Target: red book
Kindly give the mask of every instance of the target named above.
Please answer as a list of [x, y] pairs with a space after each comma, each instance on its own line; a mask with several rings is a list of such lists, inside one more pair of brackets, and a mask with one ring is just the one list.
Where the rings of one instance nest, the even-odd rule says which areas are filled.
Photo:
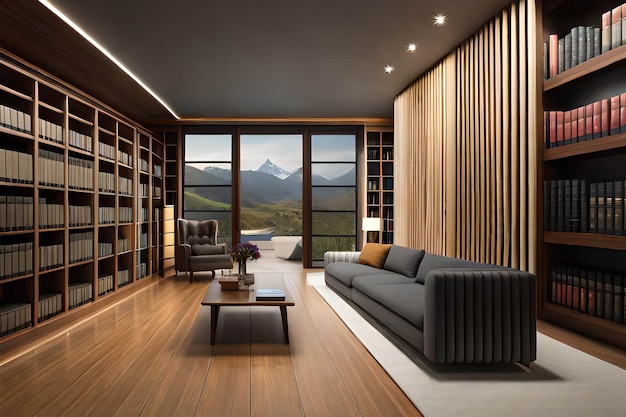
[[593, 132], [592, 137], [593, 139], [600, 138], [601, 136], [601, 101], [597, 101], [593, 103], [592, 102], [593, 108]]
[[591, 140], [593, 137], [593, 103], [585, 105], [585, 140]]
[[610, 135], [614, 135], [620, 133], [620, 96], [613, 96], [610, 100]]
[[555, 111], [550, 111], [549, 118], [550, 118], [549, 135], [549, 141], [550, 139], [549, 147], [552, 148], [556, 147], [557, 133], [557, 112]]
[[549, 37], [549, 73], [550, 77], [554, 77], [554, 76], [558, 75], [558, 34], [550, 34]]
[[602, 14], [601, 23], [601, 52], [603, 53], [608, 52], [611, 48], [611, 10]]
[[571, 143], [573, 143], [577, 142], [578, 134], [578, 108], [571, 110]]
[[563, 146], [564, 136], [564, 112], [562, 111], [557, 111], [556, 118], [556, 146]]
[[572, 130], [571, 125], [571, 111], [564, 111], [563, 122], [563, 127], [564, 131], [563, 136], [563, 144], [569, 144], [572, 142], [571, 139], [571, 134]]
[[578, 137], [576, 141], [581, 142], [585, 140], [585, 106], [582, 106], [578, 108]]
[[622, 93], [619, 97], [619, 129], [620, 133], [626, 133], [626, 93]]
[[609, 129], [610, 125], [609, 120], [610, 112], [609, 99], [603, 99], [600, 101], [601, 105], [601, 136], [609, 136]]

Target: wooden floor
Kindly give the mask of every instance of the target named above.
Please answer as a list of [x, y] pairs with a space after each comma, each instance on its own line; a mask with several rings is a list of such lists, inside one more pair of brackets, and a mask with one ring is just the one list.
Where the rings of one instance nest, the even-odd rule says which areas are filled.
[[253, 272], [281, 269], [297, 305], [289, 308], [290, 345], [284, 344], [279, 308], [259, 307], [252, 315], [249, 307], [223, 308], [220, 314], [216, 346], [210, 346], [210, 307], [201, 307], [200, 302], [210, 284], [210, 275], [197, 274], [192, 285], [186, 277], [150, 278], [155, 282], [94, 314], [89, 314], [69, 326], [52, 324], [44, 343], [40, 337], [22, 346], [14, 343], [0, 344], [0, 416], [216, 416], [223, 417], [266, 416], [270, 417], [293, 416], [421, 416], [419, 412], [310, 285], [306, 281], [307, 273], [320, 270], [303, 271], [299, 263], [265, 262], [249, 265]]
[[[201, 307], [200, 302], [211, 282], [210, 275], [197, 274], [192, 285], [186, 277], [152, 277], [120, 297], [107, 299], [6, 342], [0, 343], [0, 416], [195, 416], [244, 417], [345, 416], [366, 417], [421, 416], [419, 412], [328, 306], [314, 288], [307, 284], [307, 274], [322, 270], [302, 270], [299, 263], [272, 259], [271, 254], [249, 265], [251, 272], [272, 271], [283, 274], [296, 303], [289, 311], [290, 346], [284, 344], [279, 309], [264, 307], [239, 307], [223, 308], [220, 314], [216, 346], [210, 346], [210, 307]], [[539, 331], [626, 369], [626, 356], [623, 351], [607, 347], [545, 323], [539, 323]]]

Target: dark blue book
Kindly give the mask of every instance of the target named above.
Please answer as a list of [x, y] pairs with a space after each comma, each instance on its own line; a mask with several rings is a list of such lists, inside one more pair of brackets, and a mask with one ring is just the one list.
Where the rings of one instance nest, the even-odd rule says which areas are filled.
[[614, 186], [613, 208], [614, 218], [614, 234], [620, 236], [624, 235], [624, 180], [616, 180]]

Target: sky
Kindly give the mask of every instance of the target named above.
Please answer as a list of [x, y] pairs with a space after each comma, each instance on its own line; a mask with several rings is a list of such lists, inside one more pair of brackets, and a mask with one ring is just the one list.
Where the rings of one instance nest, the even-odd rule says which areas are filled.
[[[268, 159], [282, 168], [290, 172], [302, 167], [302, 134], [271, 134], [253, 135], [241, 135], [241, 170], [256, 170]], [[206, 161], [231, 161], [231, 136], [227, 134], [210, 135], [206, 134], [187, 134], [186, 138], [185, 159], [189, 161], [208, 162]], [[355, 139], [353, 135], [312, 135], [312, 161], [355, 161]], [[326, 178], [332, 178], [346, 172], [346, 165], [326, 165], [324, 169]]]

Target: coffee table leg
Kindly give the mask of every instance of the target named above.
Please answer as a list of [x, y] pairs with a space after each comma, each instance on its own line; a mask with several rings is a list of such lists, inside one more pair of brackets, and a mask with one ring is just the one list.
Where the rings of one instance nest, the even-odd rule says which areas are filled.
[[211, 345], [215, 345], [216, 330], [219, 312], [220, 306], [211, 306]]
[[285, 342], [287, 344], [289, 344], [288, 320], [287, 315], [287, 307], [285, 306], [279, 306], [282, 318]]

